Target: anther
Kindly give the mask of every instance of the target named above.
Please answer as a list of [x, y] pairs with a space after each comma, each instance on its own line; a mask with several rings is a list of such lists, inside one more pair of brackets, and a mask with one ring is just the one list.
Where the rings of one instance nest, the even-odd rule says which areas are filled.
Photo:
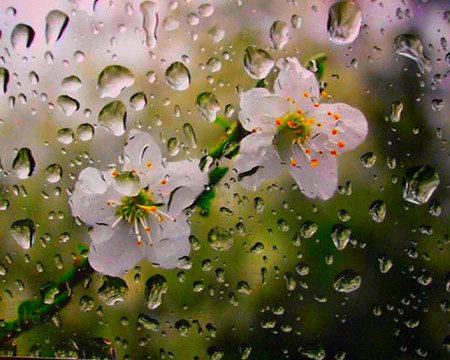
[[310, 165], [313, 167], [316, 167], [318, 165], [319, 161], [317, 159], [313, 159], [310, 161]]
[[152, 167], [152, 163], [151, 162], [147, 162], [146, 165], [147, 168], [151, 168]]
[[323, 98], [327, 98], [328, 96], [328, 94], [324, 91], [323, 90], [321, 94]]
[[275, 121], [276, 125], [280, 126], [282, 123], [282, 119], [281, 118], [277, 118]]
[[291, 157], [290, 160], [291, 165], [295, 167], [297, 166], [297, 163], [293, 157]]
[[330, 152], [331, 155], [337, 155], [337, 150], [333, 149], [331, 149]]
[[320, 104], [316, 102], [315, 104], [314, 102], [314, 107], [318, 108], [320, 105]]
[[331, 132], [334, 136], [335, 135], [338, 133], [338, 129], [335, 128], [331, 130]]
[[167, 185], [168, 180], [166, 179], [162, 179], [161, 182], [161, 184], [165, 185], [166, 183]]
[[300, 108], [296, 110], [296, 111], [298, 115], [302, 115], [303, 114], [303, 110]]
[[309, 94], [306, 90], [303, 94], [305, 98], [306, 96], [306, 98], [309, 97]]
[[115, 177], [118, 175], [118, 171], [116, 169], [112, 171], [112, 176]]
[[337, 144], [340, 148], [343, 148], [345, 145], [343, 141], [338, 141]]
[[334, 112], [333, 117], [335, 120], [339, 120], [340, 118], [340, 114], [339, 113], [335, 113]]

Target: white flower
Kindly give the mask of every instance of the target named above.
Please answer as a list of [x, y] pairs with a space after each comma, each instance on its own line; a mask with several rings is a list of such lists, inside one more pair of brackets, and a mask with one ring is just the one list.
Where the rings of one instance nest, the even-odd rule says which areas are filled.
[[238, 178], [244, 187], [255, 190], [263, 180], [278, 176], [284, 165], [288, 166], [290, 173], [306, 197], [328, 200], [333, 195], [337, 187], [337, 156], [353, 149], [365, 139], [368, 131], [367, 121], [362, 113], [357, 109], [343, 103], [320, 103], [321, 98], [330, 99], [326, 93], [320, 93], [318, 82], [313, 73], [302, 67], [296, 58], [287, 58], [278, 60], [277, 65], [280, 71], [274, 85], [273, 94], [263, 88], [255, 88], [243, 93], [241, 97], [239, 119], [244, 129], [253, 132], [241, 141], [240, 152], [236, 158], [235, 167], [238, 173]]
[[199, 169], [199, 160], [172, 162], [168, 162], [163, 159], [160, 149], [148, 133], [132, 130], [124, 149], [124, 163], [122, 171], [103, 171], [90, 167], [81, 171], [69, 201], [73, 214], [92, 227], [90, 235], [92, 241], [89, 253], [89, 262], [96, 271], [113, 276], [120, 276], [143, 258], [164, 268], [176, 267], [179, 259], [189, 254], [190, 250], [189, 238], [190, 226], [183, 210], [192, 204], [207, 184], [208, 176]]

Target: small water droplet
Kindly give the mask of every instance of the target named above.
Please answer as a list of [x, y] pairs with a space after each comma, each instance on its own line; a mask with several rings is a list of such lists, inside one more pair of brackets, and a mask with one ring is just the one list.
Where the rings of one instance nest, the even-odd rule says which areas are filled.
[[400, 121], [401, 119], [401, 114], [403, 110], [404, 107], [402, 102], [398, 101], [394, 101], [391, 105], [391, 110], [390, 117], [389, 117], [391, 122], [396, 123]]
[[179, 153], [180, 149], [180, 144], [177, 138], [175, 137], [171, 137], [167, 142], [167, 146], [168, 152], [170, 156], [175, 156]]
[[128, 292], [128, 287], [126, 283], [123, 279], [109, 276], [105, 275], [103, 284], [101, 286], [98, 291], [98, 298], [106, 304], [106, 305], [111, 306], [117, 305], [124, 302], [126, 296]]
[[124, 134], [126, 129], [127, 110], [125, 104], [120, 101], [113, 101], [102, 108], [99, 114], [98, 119], [99, 124], [105, 128], [109, 132], [116, 136], [120, 136]]
[[334, 284], [333, 283], [334, 289], [338, 292], [349, 293], [357, 290], [360, 288], [362, 280], [361, 276], [356, 271], [352, 270], [345, 270], [340, 273], [336, 276]]
[[128, 69], [120, 65], [110, 65], [102, 70], [98, 78], [97, 89], [99, 93], [101, 98], [109, 97], [114, 98], [118, 96], [121, 92], [127, 88], [132, 86], [135, 82], [135, 78], [132, 72]]
[[194, 129], [190, 123], [185, 123], [183, 126], [183, 131], [188, 141], [190, 147], [194, 149], [195, 148], [197, 148], [197, 142], [196, 135]]
[[145, 1], [140, 4], [140, 10], [143, 16], [143, 29], [146, 35], [146, 46], [153, 50], [157, 45], [157, 30], [159, 19], [158, 8], [157, 4], [152, 1]]
[[385, 218], [387, 210], [387, 206], [386, 203], [381, 200], [376, 200], [370, 205], [369, 209], [369, 213], [373, 220], [379, 223], [383, 222]]
[[13, 173], [20, 179], [25, 179], [33, 175], [35, 168], [35, 161], [33, 157], [30, 149], [26, 148], [21, 148], [15, 158], [12, 165]]
[[94, 128], [91, 124], [87, 123], [83, 123], [85, 124], [80, 124], [77, 129], [77, 134], [78, 138], [82, 141], [87, 141], [91, 140], [94, 134], [95, 133]]
[[421, 165], [408, 169], [406, 172], [406, 177], [403, 192], [403, 198], [407, 201], [419, 205], [423, 205], [430, 199], [440, 182], [439, 176], [435, 169], [428, 165]]
[[216, 226], [209, 231], [208, 236], [208, 242], [212, 249], [219, 251], [226, 251], [230, 249], [234, 244], [234, 239], [230, 231], [220, 226]]
[[10, 234], [13, 239], [24, 249], [30, 249], [34, 243], [35, 233], [35, 226], [34, 222], [30, 219], [21, 219], [23, 220], [18, 220], [13, 223], [10, 228]]
[[419, 69], [422, 74], [431, 72], [432, 69], [431, 62], [426, 56], [423, 52], [423, 46], [421, 40], [413, 35], [407, 34], [401, 34], [396, 37], [394, 41], [394, 51], [398, 54], [411, 59], [415, 61]]
[[80, 106], [79, 102], [75, 99], [67, 95], [62, 95], [57, 98], [57, 103], [60, 108], [64, 113], [66, 116], [70, 116], [74, 114], [75, 112], [79, 110]]
[[31, 26], [24, 24], [17, 24], [14, 28], [11, 34], [11, 43], [14, 49], [19, 52], [25, 50], [31, 46], [35, 36], [35, 32]]
[[10, 79], [9, 72], [6, 68], [0, 67], [0, 95], [2, 95], [6, 93], [8, 89], [9, 79]]
[[62, 169], [60, 165], [58, 164], [52, 164], [48, 166], [45, 171], [46, 173], [46, 178], [48, 182], [52, 183], [56, 183], [61, 180], [62, 174]]
[[270, 38], [272, 45], [273, 46], [275, 50], [281, 50], [288, 43], [289, 39], [289, 28], [287, 24], [285, 22], [277, 20], [272, 25], [270, 29]]
[[329, 39], [335, 44], [342, 45], [350, 44], [358, 37], [361, 25], [361, 11], [359, 5], [353, 1], [345, 0], [333, 4], [329, 9], [327, 26]]
[[216, 118], [217, 114], [220, 110], [220, 105], [214, 94], [209, 92], [205, 92], [198, 95], [196, 102], [196, 106], [199, 111], [204, 119], [210, 122], [214, 122]]
[[61, 85], [63, 89], [69, 92], [74, 92], [78, 90], [82, 87], [82, 83], [79, 77], [78, 77], [74, 75], [66, 77], [62, 80]]
[[346, 226], [340, 224], [336, 224], [333, 226], [332, 235], [332, 239], [334, 244], [338, 250], [344, 250], [350, 240], [351, 234], [351, 229], [346, 227]]
[[52, 10], [47, 14], [46, 19], [46, 27], [45, 32], [46, 40], [47, 44], [52, 45], [56, 43], [60, 39], [68, 25], [69, 21], [69, 17], [63, 12], [59, 10]]
[[166, 82], [169, 86], [175, 90], [181, 91], [185, 90], [190, 86], [191, 78], [188, 68], [184, 64], [180, 62], [173, 62], [167, 69], [165, 73]]
[[153, 310], [159, 307], [162, 303], [162, 298], [165, 293], [167, 293], [168, 287], [166, 278], [161, 275], [157, 274], [147, 279], [145, 286], [145, 299], [147, 306], [149, 310]]
[[269, 73], [273, 67], [275, 63], [271, 56], [265, 51], [255, 46], [250, 46], [246, 48], [244, 56], [244, 67], [246, 71], [249, 76], [255, 79], [262, 79], [266, 77]]

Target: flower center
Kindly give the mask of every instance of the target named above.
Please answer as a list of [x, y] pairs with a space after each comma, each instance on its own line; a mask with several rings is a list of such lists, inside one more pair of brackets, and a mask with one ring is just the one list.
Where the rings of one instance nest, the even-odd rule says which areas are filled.
[[158, 207], [162, 206], [162, 203], [155, 203], [152, 199], [147, 190], [141, 190], [137, 196], [125, 196], [122, 200], [120, 204], [117, 209], [117, 215], [129, 222], [132, 225], [135, 221], [147, 216], [150, 212], [155, 213], [158, 211]]
[[275, 119], [275, 122], [278, 127], [279, 131], [286, 130], [290, 130], [294, 136], [297, 143], [304, 144], [311, 135], [310, 127], [316, 123], [314, 119], [310, 117], [307, 117], [307, 114], [304, 114], [302, 110], [300, 108], [295, 112], [291, 112], [287, 113], [283, 116]]

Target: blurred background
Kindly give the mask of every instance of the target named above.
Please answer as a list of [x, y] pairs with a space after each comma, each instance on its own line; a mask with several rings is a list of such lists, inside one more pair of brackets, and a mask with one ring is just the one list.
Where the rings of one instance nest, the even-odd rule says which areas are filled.
[[[109, 358], [113, 347], [118, 359], [287, 359], [448, 359], [450, 352], [449, 322], [450, 292], [449, 246], [448, 73], [450, 58], [448, 47], [450, 9], [447, 1], [358, 1], [362, 22], [357, 38], [349, 44], [330, 38], [326, 20], [335, 1], [291, 0], [184, 0], [172, 1], [154, 0], [158, 14], [148, 13], [150, 24], [158, 17], [156, 29], [144, 27], [141, 0], [42, 0], [38, 2], [5, 0], [0, 3], [0, 227], [0, 330], [17, 317], [21, 302], [42, 299], [50, 283], [67, 281], [67, 299], [57, 306], [47, 298], [36, 321], [25, 322], [9, 336], [1, 332], [0, 355]], [[199, 93], [212, 92], [221, 108], [217, 114], [231, 124], [237, 121], [240, 93], [257, 85], [244, 66], [245, 50], [251, 45], [265, 51], [274, 60], [293, 55], [304, 63], [321, 52], [327, 56], [321, 84], [334, 99], [362, 110], [369, 122], [369, 134], [364, 144], [339, 158], [339, 189], [330, 201], [310, 200], [298, 190], [289, 174], [263, 183], [258, 192], [245, 191], [237, 182], [232, 160], [224, 159], [220, 163], [231, 168], [218, 186], [208, 218], [193, 211], [191, 265], [183, 269], [162, 270], [142, 261], [119, 281], [82, 268], [75, 284], [65, 278], [78, 260], [79, 244], [89, 244], [88, 228], [72, 217], [67, 198], [80, 171], [88, 166], [103, 168], [117, 163], [129, 130], [140, 128], [159, 138], [169, 161], [201, 156], [220, 142], [224, 127], [206, 120], [195, 105]], [[404, 199], [405, 182], [412, 181], [406, 171], [425, 164], [428, 174], [441, 180], [430, 199], [420, 206]], [[131, 72], [135, 82], [112, 98], [103, 96], [97, 85], [100, 73], [110, 65], [121, 65]], [[106, 104], [120, 99], [127, 108], [125, 133], [114, 135], [99, 122], [99, 112]], [[166, 70], [175, 62], [181, 62], [187, 70], [188, 86], [176, 89], [168, 84]], [[149, 310], [145, 286], [163, 278], [166, 289], [161, 304]], [[217, 226], [224, 229], [232, 248], [218, 252], [208, 241], [208, 233]], [[336, 292], [335, 281], [346, 270], [362, 282], [355, 291]], [[279, 46], [271, 30], [275, 21], [282, 22], [284, 45]], [[196, 141], [186, 133], [186, 123], [193, 127]], [[275, 68], [265, 84], [270, 90]], [[352, 14], [337, 12], [341, 20]]]

